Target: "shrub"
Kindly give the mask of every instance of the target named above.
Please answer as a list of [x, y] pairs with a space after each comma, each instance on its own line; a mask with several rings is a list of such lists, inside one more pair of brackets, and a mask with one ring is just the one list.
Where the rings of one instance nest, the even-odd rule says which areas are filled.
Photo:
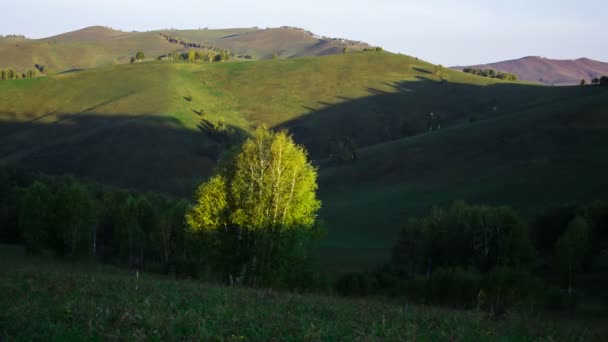
[[373, 281], [371, 276], [367, 274], [359, 273], [346, 273], [339, 278], [335, 285], [336, 292], [343, 296], [355, 296], [353, 297], [366, 296], [371, 294], [373, 286]]
[[542, 292], [542, 281], [534, 277], [525, 271], [517, 270], [507, 267], [496, 267], [486, 274], [482, 279], [480, 288], [482, 289], [486, 299], [483, 307], [499, 314], [505, 312], [507, 308], [532, 300]]
[[557, 287], [550, 287], [545, 293], [544, 300], [544, 304], [545, 308], [552, 310], [559, 311], [574, 310], [579, 306], [580, 298], [578, 294], [574, 292], [568, 293], [568, 291]]
[[439, 304], [462, 308], [474, 307], [479, 290], [480, 276], [478, 272], [472, 271], [467, 271], [458, 267], [450, 269], [439, 269], [433, 273], [427, 282], [425, 295], [428, 301]]

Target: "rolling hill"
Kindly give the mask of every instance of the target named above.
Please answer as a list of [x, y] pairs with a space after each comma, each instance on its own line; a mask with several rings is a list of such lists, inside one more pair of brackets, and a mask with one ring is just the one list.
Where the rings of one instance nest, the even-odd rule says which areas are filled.
[[[582, 58], [574, 60], [558, 60], [539, 57], [524, 57], [524, 58], [487, 64], [471, 66], [472, 68], [483, 69], [493, 69], [498, 71], [516, 74], [523, 81], [535, 82], [552, 85], [574, 85], [579, 84], [583, 78], [589, 83], [592, 78], [608, 75], [608, 63], [593, 60], [586, 58]], [[454, 69], [461, 70], [466, 67], [454, 67]]]
[[90, 68], [114, 64], [128, 63], [137, 51], [143, 51], [147, 57], [153, 59], [172, 51], [184, 51], [188, 48], [178, 42], [184, 42], [219, 48], [228, 49], [237, 55], [248, 55], [256, 59], [271, 58], [275, 55], [286, 58], [290, 57], [323, 55], [341, 53], [345, 47], [353, 51], [360, 50], [369, 46], [364, 43], [347, 41], [315, 36], [301, 29], [289, 28], [277, 28], [269, 29], [245, 28], [210, 30], [206, 29], [192, 30], [165, 30], [142, 32], [125, 32], [99, 26], [95, 26], [42, 39], [31, 39], [11, 37], [0, 37], [0, 68], [12, 68], [20, 72], [33, 69], [35, 64], [44, 65], [51, 73], [62, 72], [68, 70]]
[[[433, 74], [434, 65], [410, 57], [381, 52], [360, 52], [319, 57], [220, 63], [197, 63], [162, 61], [109, 66], [41, 78], [0, 82], [0, 161], [53, 173], [69, 173], [104, 183], [189, 196], [197, 184], [209, 175], [218, 157], [208, 150], [213, 143], [201, 122], [223, 123], [246, 135], [257, 123], [290, 130], [297, 141], [305, 145], [320, 168], [320, 194], [323, 204], [321, 215], [330, 230], [321, 247], [325, 267], [343, 270], [369, 268], [384, 260], [401, 224], [410, 217], [427, 211], [431, 206], [457, 199], [513, 205], [529, 215], [547, 203], [601, 197], [608, 189], [604, 176], [608, 170], [608, 160], [603, 152], [608, 144], [606, 113], [608, 89], [588, 87], [552, 87], [484, 78], [447, 69], [441, 80]], [[327, 160], [329, 143], [344, 138], [353, 139], [359, 148], [357, 162], [337, 165]]]

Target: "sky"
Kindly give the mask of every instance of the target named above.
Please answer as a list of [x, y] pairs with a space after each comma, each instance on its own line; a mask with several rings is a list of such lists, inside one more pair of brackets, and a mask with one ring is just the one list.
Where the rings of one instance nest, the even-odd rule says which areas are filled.
[[179, 0], [175, 1], [165, 0], [3, 0], [3, 13], [7, 13], [0, 22], [0, 35], [23, 34], [32, 38], [42, 38], [90, 26], [101, 25], [127, 31], [142, 31], [166, 28], [187, 28], [276, 27], [284, 25], [301, 27], [321, 35], [364, 41], [390, 51], [403, 53], [446, 66], [479, 64], [531, 56], [564, 59], [586, 57], [608, 62], [608, 29], [601, 24], [608, 11], [608, 0], [484, 0], [302, 0], [298, 1], [282, 0]]

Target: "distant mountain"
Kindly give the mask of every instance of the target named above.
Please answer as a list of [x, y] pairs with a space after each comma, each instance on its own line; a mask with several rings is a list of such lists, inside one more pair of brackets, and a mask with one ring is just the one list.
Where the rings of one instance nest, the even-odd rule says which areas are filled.
[[[593, 60], [586, 58], [582, 58], [574, 60], [558, 60], [531, 56], [515, 60], [510, 60], [488, 64], [469, 66], [472, 68], [487, 69], [516, 74], [520, 80], [555, 85], [570, 85], [579, 84], [582, 79], [589, 81], [593, 78], [608, 75], [608, 63]], [[458, 66], [452, 69], [461, 70], [466, 67]]]
[[89, 68], [118, 63], [128, 63], [130, 59], [139, 50], [143, 51], [147, 58], [154, 58], [172, 51], [186, 51], [191, 48], [199, 46], [223, 49], [229, 49], [232, 53], [254, 59], [269, 59], [276, 55], [283, 58], [306, 56], [315, 56], [342, 53], [345, 48], [349, 51], [358, 51], [370, 46], [366, 43], [336, 38], [322, 37], [300, 28], [288, 27], [262, 29], [254, 28], [178, 30], [164, 30], [141, 32], [125, 32], [101, 26], [95, 26], [42, 39], [30, 39], [20, 36], [0, 37], [0, 68], [11, 68], [21, 72], [33, 69], [35, 64], [43, 65], [54, 73], [72, 69]]

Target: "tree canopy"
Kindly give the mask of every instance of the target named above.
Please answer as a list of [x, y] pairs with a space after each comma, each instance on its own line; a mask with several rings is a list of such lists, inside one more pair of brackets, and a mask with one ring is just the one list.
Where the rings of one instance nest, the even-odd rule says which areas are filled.
[[317, 213], [321, 203], [316, 197], [316, 170], [307, 159], [306, 151], [294, 143], [291, 137], [284, 131], [275, 133], [262, 127], [256, 130], [251, 138], [246, 141], [237, 155], [225, 162], [211, 179], [200, 186], [196, 193], [196, 202], [186, 214], [186, 220], [192, 231], [204, 234], [216, 233], [235, 236], [233, 253], [240, 253], [241, 258], [236, 265], [230, 265], [233, 270], [247, 269], [254, 274], [269, 279], [268, 274], [278, 264], [292, 257], [288, 255], [293, 249], [293, 243], [302, 243], [302, 236], [310, 236], [314, 229]]

